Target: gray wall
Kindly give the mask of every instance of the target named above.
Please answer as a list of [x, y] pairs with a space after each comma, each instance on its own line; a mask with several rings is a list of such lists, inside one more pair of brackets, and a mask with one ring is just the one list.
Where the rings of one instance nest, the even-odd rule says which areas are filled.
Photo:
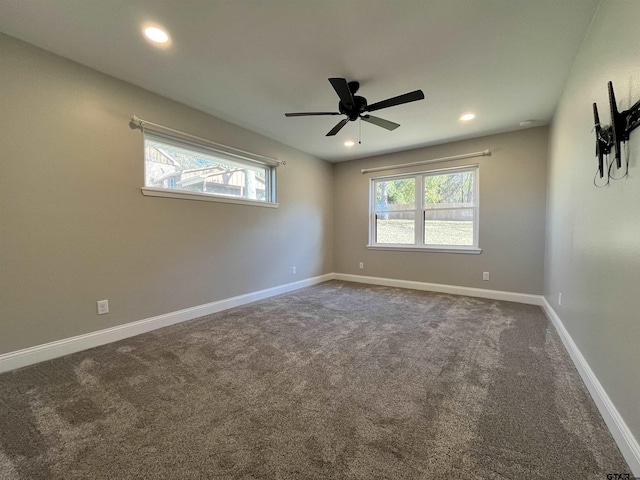
[[[613, 80], [620, 111], [640, 99], [640, 68], [638, 42], [631, 32], [636, 32], [640, 21], [640, 3], [635, 0], [615, 0], [602, 3], [574, 65], [551, 129], [545, 285], [545, 295], [559, 316], [592, 369], [636, 437], [640, 439], [640, 381], [639, 368], [640, 319], [640, 130], [631, 134], [629, 178], [611, 183], [607, 188], [595, 188], [593, 182], [595, 167], [592, 103], [597, 101], [602, 123], [610, 124], [607, 82]], [[558, 305], [558, 295], [562, 291], [562, 305]]]
[[[547, 144], [548, 130], [545, 126], [520, 131], [336, 164], [334, 169], [335, 211], [335, 272], [353, 274], [536, 294], [543, 294], [543, 280]], [[368, 241], [368, 219], [369, 179], [376, 176], [411, 171], [411, 168], [366, 174], [359, 172], [363, 168], [400, 164], [485, 150], [492, 150], [492, 156], [428, 165], [419, 168], [425, 170], [478, 163], [479, 167], [480, 194], [479, 245], [483, 250], [480, 255], [421, 252], [375, 251], [364, 248]], [[482, 281], [482, 271], [490, 271], [490, 281]], [[366, 268], [360, 271], [357, 264], [362, 261]]]
[[[271, 140], [0, 34], [0, 353], [16, 350], [322, 274], [333, 271], [332, 165]], [[143, 142], [141, 132], [128, 126], [132, 114], [218, 142], [288, 161], [278, 172], [278, 209], [143, 196]], [[111, 314], [96, 315], [96, 300], [109, 299]], [[291, 266], [299, 268], [296, 277], [291, 275]]]

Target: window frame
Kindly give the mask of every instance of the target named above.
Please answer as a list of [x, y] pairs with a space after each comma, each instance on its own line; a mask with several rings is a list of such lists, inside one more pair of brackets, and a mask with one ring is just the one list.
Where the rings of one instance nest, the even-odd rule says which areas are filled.
[[[369, 180], [369, 240], [366, 248], [376, 250], [414, 251], [425, 252], [458, 253], [469, 254], [479, 254], [483, 251], [479, 246], [479, 164], [468, 165], [435, 169], [372, 177]], [[413, 178], [415, 182], [414, 210], [401, 210], [405, 212], [414, 212], [414, 244], [407, 244], [377, 243], [376, 214], [381, 211], [376, 209], [376, 185], [383, 180], [399, 180]], [[441, 245], [424, 243], [425, 231], [424, 225], [427, 211], [450, 210], [467, 210], [473, 208], [473, 245]], [[427, 209], [424, 192], [424, 179], [429, 176], [436, 176], [464, 172], [474, 172], [474, 185], [473, 189], [474, 203], [473, 207], [444, 207]]]
[[[248, 154], [245, 156], [191, 140], [187, 140], [177, 135], [173, 135], [144, 128], [143, 133], [143, 163], [144, 185], [141, 189], [144, 196], [148, 196], [206, 201], [275, 208], [279, 207], [276, 198], [276, 180], [277, 164], [250, 158]], [[224, 160], [249, 167], [265, 169], [265, 200], [260, 200], [213, 193], [204, 193], [185, 190], [147, 186], [147, 161], [145, 151], [147, 139], [165, 143], [169, 145], [207, 155], [212, 155]]]

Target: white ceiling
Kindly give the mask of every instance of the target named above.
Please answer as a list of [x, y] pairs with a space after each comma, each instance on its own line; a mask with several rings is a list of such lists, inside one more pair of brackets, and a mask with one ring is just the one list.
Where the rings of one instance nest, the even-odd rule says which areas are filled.
[[[335, 162], [518, 129], [521, 121], [534, 119], [540, 124], [549, 123], [574, 59], [600, 0], [150, 0], [0, 0], [0, 31], [264, 135], [311, 154]], [[427, 99], [378, 111], [375, 115], [403, 125], [393, 132], [362, 122], [362, 144], [347, 149], [342, 142], [358, 138], [358, 123], [351, 122], [335, 137], [324, 136], [342, 117], [284, 118], [285, 111], [336, 111], [338, 99], [327, 78], [340, 77], [361, 81], [360, 94], [371, 103], [421, 88]], [[166, 28], [173, 39], [170, 48], [157, 49], [140, 36], [144, 22], [154, 22]], [[457, 119], [468, 110], [476, 113], [477, 119], [464, 125]]]

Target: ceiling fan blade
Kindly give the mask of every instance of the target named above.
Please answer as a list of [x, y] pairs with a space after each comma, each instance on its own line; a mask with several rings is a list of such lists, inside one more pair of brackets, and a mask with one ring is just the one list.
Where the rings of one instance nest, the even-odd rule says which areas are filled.
[[328, 78], [331, 84], [338, 95], [343, 105], [348, 109], [354, 107], [354, 102], [352, 94], [349, 88], [347, 80], [343, 78]]
[[337, 134], [349, 121], [349, 120], [350, 119], [346, 118], [342, 120], [333, 128], [333, 129], [326, 134], [326, 136], [333, 136]]
[[309, 116], [331, 115], [342, 115], [338, 112], [295, 112], [293, 113], [285, 113], [286, 118], [287, 117]]
[[401, 125], [378, 117], [368, 115], [364, 115], [359, 118], [369, 123], [373, 124], [391, 131], [394, 130]]
[[425, 99], [424, 93], [420, 89], [412, 92], [401, 95], [391, 98], [369, 105], [366, 109], [366, 111], [373, 111], [394, 106], [415, 101]]

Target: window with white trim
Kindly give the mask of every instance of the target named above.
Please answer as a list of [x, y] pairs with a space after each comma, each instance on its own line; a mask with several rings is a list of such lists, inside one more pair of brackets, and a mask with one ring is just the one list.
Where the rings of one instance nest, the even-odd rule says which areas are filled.
[[173, 196], [181, 198], [208, 199], [235, 203], [266, 204], [275, 204], [275, 166], [192, 142], [153, 131], [144, 130], [145, 186], [142, 191], [146, 195]]
[[466, 167], [443, 169], [382, 177], [372, 178], [370, 190], [370, 247], [414, 250], [418, 249], [468, 252], [479, 253], [478, 242], [478, 166], [467, 166]]

